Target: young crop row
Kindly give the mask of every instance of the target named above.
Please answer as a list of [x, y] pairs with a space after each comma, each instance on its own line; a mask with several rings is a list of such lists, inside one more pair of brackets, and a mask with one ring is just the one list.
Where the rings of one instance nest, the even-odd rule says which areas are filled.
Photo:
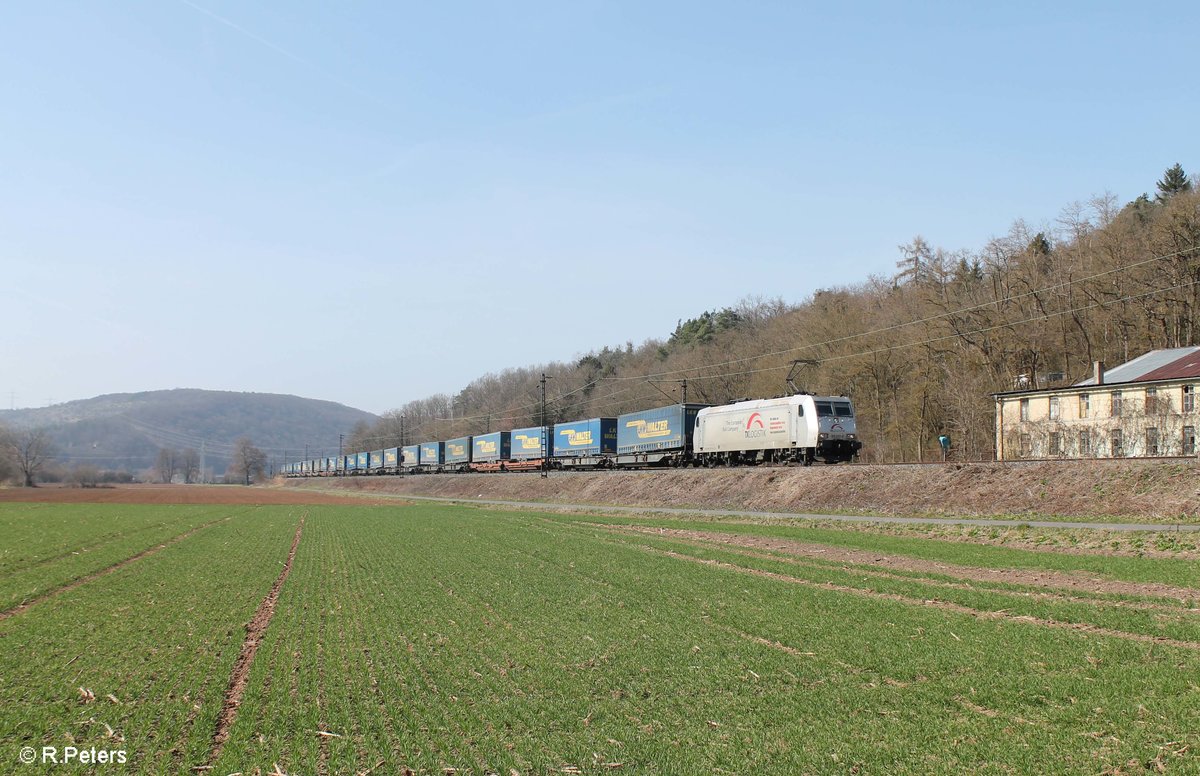
[[[221, 520], [179, 541], [0, 621], [0, 677], [0, 752], [14, 758], [20, 746], [125, 750], [128, 758], [122, 772], [145, 773], [182, 772], [207, 756], [233, 664], [245, 636], [244, 626], [277, 576], [298, 523], [296, 507], [266, 507]], [[187, 519], [201, 525], [219, 514], [211, 510], [190, 511]], [[54, 772], [90, 771], [89, 766], [57, 767]], [[95, 507], [73, 507], [82, 513]]]
[[0, 612], [7, 611], [72, 581], [92, 574], [196, 529], [245, 511], [245, 508], [126, 505], [99, 504], [86, 506], [45, 504], [0, 504], [0, 533], [4, 547], [0, 555]]
[[[1043, 625], [1018, 617], [1088, 619], [1091, 602], [1024, 600], [1021, 591], [950, 588], [931, 580], [856, 575], [856, 571], [642, 536], [620, 536], [584, 520], [437, 506], [397, 508], [321, 507], [310, 510], [303, 540], [216, 772], [268, 770], [277, 762], [288, 773], [394, 772], [405, 766], [419, 772], [690, 772], [713, 771], [914, 773], [995, 771], [1092, 773], [1129, 762], [1178, 764], [1199, 747], [1200, 716], [1190, 678], [1200, 666], [1198, 651]], [[1099, 604], [1099, 618], [1113, 630], [1194, 638], [1194, 624], [1182, 607], [1161, 623]], [[982, 618], [966, 610], [1028, 605], [1013, 617]], [[932, 596], [956, 607], [927, 605]]]

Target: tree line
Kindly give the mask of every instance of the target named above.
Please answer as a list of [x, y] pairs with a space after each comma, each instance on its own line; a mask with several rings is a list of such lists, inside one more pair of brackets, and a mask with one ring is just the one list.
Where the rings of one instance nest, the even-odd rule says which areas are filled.
[[[11, 429], [0, 425], [0, 483], [10, 481], [28, 487], [35, 487], [39, 481], [67, 482], [82, 487], [94, 487], [100, 484], [131, 482], [135, 480], [134, 473], [106, 471], [85, 463], [78, 464], [68, 471], [55, 468], [58, 451], [49, 432], [46, 428], [31, 428]], [[143, 480], [155, 480], [161, 483], [181, 481], [186, 484], [198, 483], [204, 475], [200, 453], [194, 449], [160, 448], [153, 467], [142, 475]], [[268, 457], [247, 436], [234, 441], [229, 465], [224, 476], [224, 482], [248, 485], [267, 476]]]
[[554, 362], [482, 375], [454, 395], [440, 394], [407, 402], [372, 425], [360, 424], [346, 436], [346, 452], [429, 441], [541, 423], [540, 377], [549, 374], [547, 422], [611, 415], [684, 399], [708, 403], [785, 395], [793, 362], [802, 361], [795, 383], [800, 390], [849, 395], [856, 404], [864, 461], [895, 462], [941, 459], [936, 437], [949, 434], [957, 456], [972, 460], [989, 459], [994, 452], [994, 392], [1070, 383], [1086, 377], [1094, 360], [1113, 366], [1152, 349], [1195, 345], [1200, 331], [1200, 192], [1178, 163], [1156, 182], [1154, 195], [1144, 194], [1122, 206], [1110, 193], [1067, 205], [1051, 226], [1035, 229], [1020, 219], [978, 249], [949, 249], [919, 235], [900, 247], [896, 271], [848, 286], [818, 290], [799, 303], [757, 297], [680, 323], [668, 338], [594, 350], [570, 362]]

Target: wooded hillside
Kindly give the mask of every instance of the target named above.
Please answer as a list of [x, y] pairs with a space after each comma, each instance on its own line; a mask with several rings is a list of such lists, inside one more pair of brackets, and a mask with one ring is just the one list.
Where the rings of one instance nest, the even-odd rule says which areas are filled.
[[573, 363], [550, 363], [481, 376], [457, 394], [414, 400], [387, 414], [371, 428], [362, 423], [348, 441], [352, 450], [399, 444], [402, 432], [409, 443], [539, 423], [541, 374], [546, 372], [549, 422], [605, 416], [680, 400], [686, 379], [687, 400], [718, 403], [741, 397], [771, 397], [787, 392], [785, 381], [794, 360], [815, 360], [818, 366], [801, 366], [796, 383], [801, 390], [851, 395], [857, 407], [865, 461], [913, 461], [938, 457], [936, 436], [949, 433], [962, 459], [989, 460], [993, 450], [993, 392], [1013, 389], [1020, 374], [1031, 388], [1084, 379], [1095, 360], [1113, 366], [1147, 350], [1196, 344], [1200, 315], [1200, 193], [1178, 164], [1157, 181], [1155, 196], [1144, 195], [1123, 206], [1108, 194], [1066, 207], [1051, 230], [1036, 231], [1020, 220], [978, 250], [944, 248], [920, 236], [901, 247], [895, 276], [868, 278], [856, 286], [817, 290], [801, 303], [754, 299], [683, 322], [668, 338], [590, 352]]
[[69, 471], [80, 466], [141, 474], [155, 467], [165, 452], [182, 456], [189, 452], [205, 458], [205, 469], [220, 475], [239, 451], [238, 439], [247, 438], [265, 450], [271, 459], [299, 458], [310, 444], [313, 455], [337, 452], [339, 432], [356, 422], [376, 422], [377, 416], [339, 404], [286, 395], [183, 389], [113, 394], [39, 408], [0, 412], [0, 429], [43, 429], [51, 443], [49, 459]]

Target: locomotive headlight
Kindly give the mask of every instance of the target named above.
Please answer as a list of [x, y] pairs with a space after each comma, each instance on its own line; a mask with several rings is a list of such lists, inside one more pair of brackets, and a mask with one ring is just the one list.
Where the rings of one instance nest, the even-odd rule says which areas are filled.
[[821, 441], [826, 440], [830, 437], [828, 433], [823, 433], [823, 432], [818, 434], [818, 441]]

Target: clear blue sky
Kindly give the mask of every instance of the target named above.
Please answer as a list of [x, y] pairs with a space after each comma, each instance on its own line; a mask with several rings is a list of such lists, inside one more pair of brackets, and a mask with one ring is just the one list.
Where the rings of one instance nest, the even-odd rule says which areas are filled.
[[173, 0], [80, 3], [44, 0], [7, 5], [0, 29], [0, 405], [34, 406], [114, 392], [180, 387], [294, 393], [380, 412], [434, 392], [455, 392], [477, 375], [668, 334], [678, 320], [755, 295], [799, 301], [815, 291], [894, 272], [899, 246], [919, 233], [942, 247], [977, 249], [1019, 217], [1048, 228], [1065, 205], [1109, 190], [1125, 202], [1146, 190], [1176, 160], [1195, 173], [1200, 106], [1195, 45], [1200, 13], [1197, 3], [779, 3], [633, 2], [460, 3]]

